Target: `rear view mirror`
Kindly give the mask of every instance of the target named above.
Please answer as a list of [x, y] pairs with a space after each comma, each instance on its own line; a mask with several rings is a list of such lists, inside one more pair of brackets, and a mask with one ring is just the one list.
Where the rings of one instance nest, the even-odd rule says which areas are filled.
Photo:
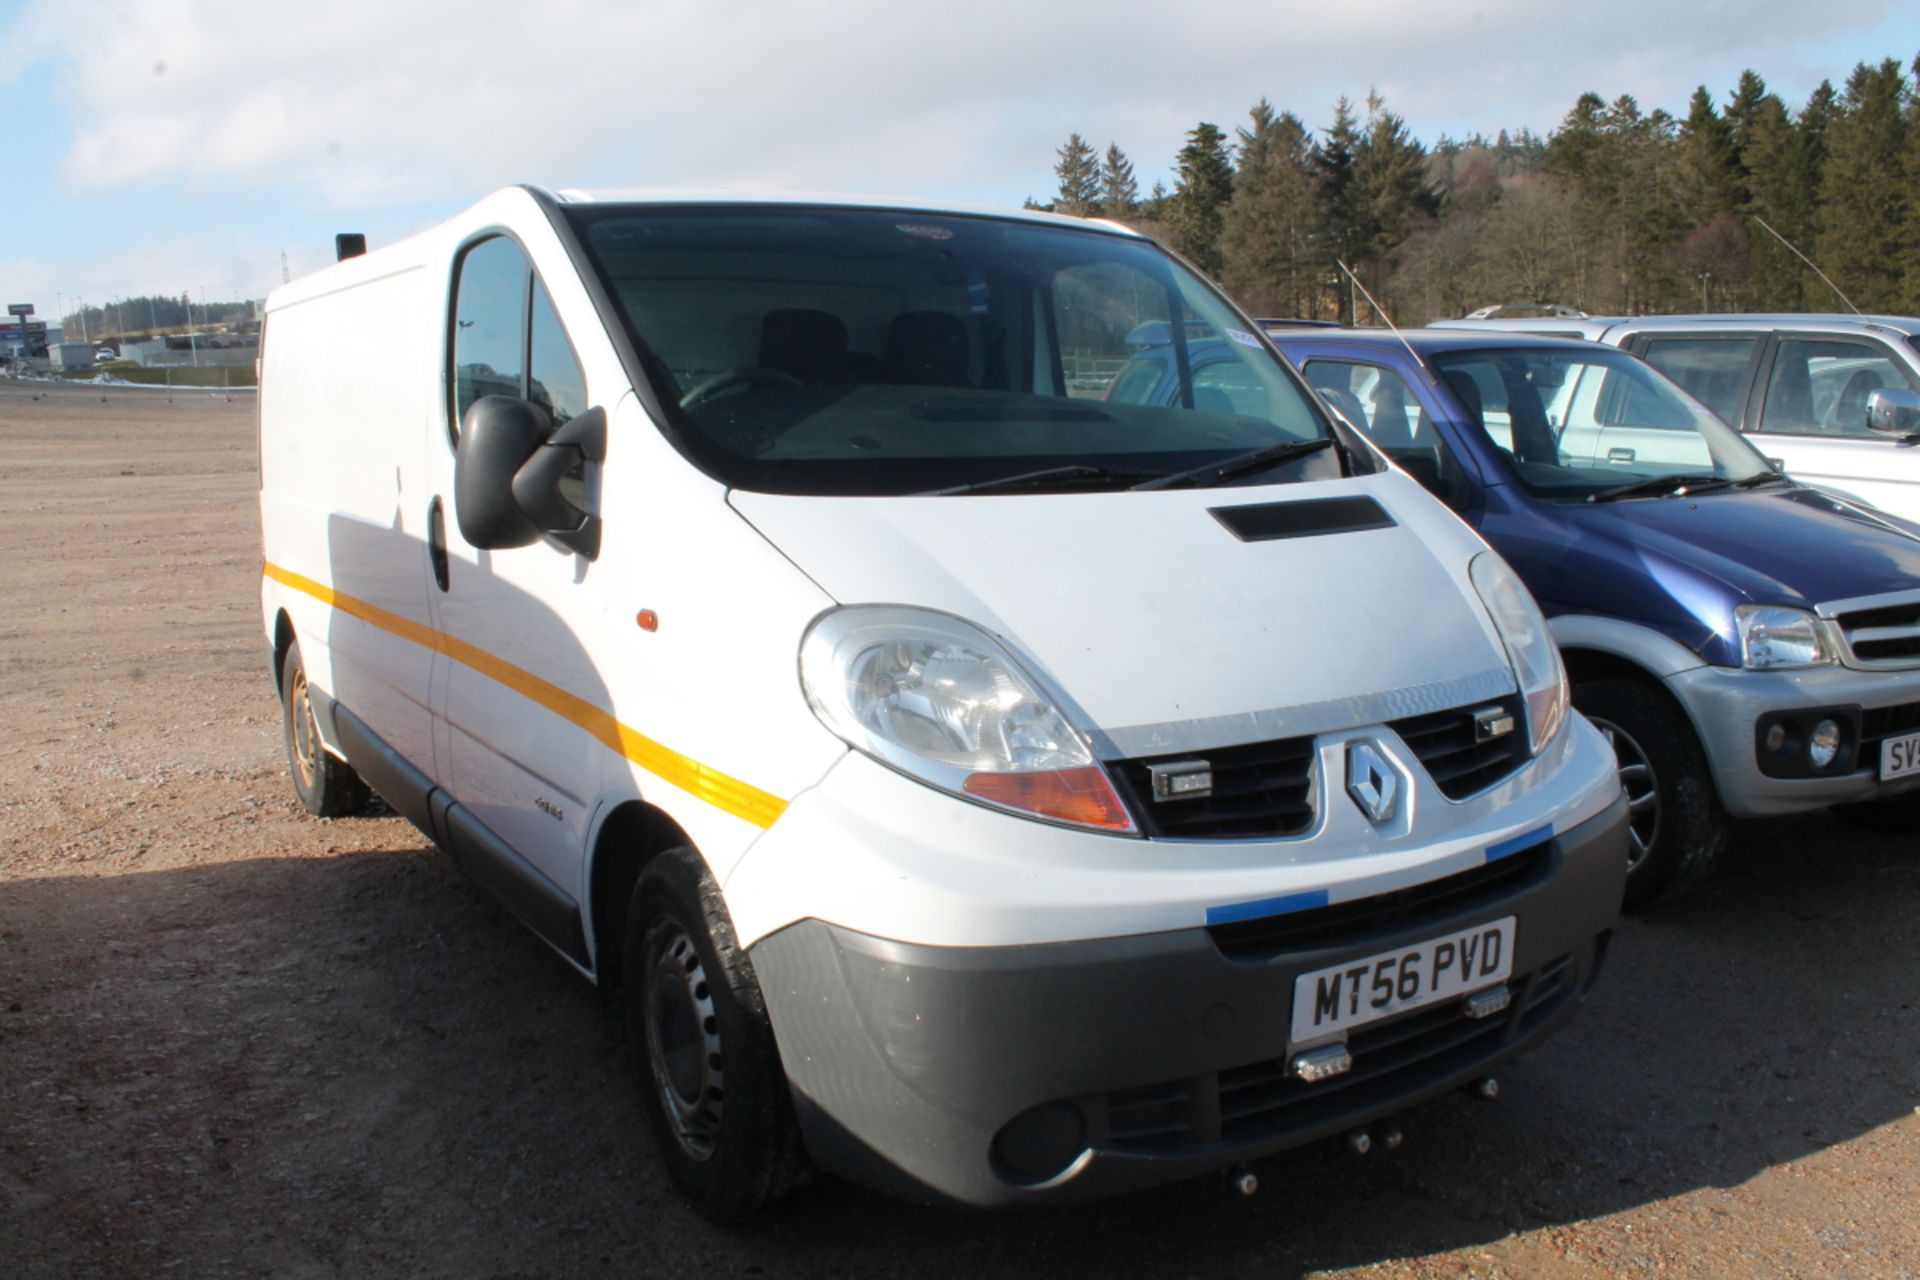
[[1866, 425], [1872, 432], [1905, 437], [1920, 433], [1920, 394], [1903, 388], [1878, 388], [1868, 394], [1866, 404]]
[[543, 409], [517, 397], [483, 395], [472, 403], [463, 418], [455, 458], [455, 507], [460, 534], [470, 545], [482, 549], [506, 549], [528, 546], [540, 539], [542, 531], [514, 499], [513, 478], [551, 433], [550, 419]]
[[606, 415], [600, 408], [588, 409], [554, 431], [547, 411], [518, 397], [484, 396], [472, 403], [463, 422], [455, 459], [455, 508], [461, 535], [471, 546], [484, 549], [511, 549], [530, 545], [543, 538], [558, 549], [594, 559], [599, 551], [601, 520], [570, 499], [568, 479], [590, 462], [605, 459]]

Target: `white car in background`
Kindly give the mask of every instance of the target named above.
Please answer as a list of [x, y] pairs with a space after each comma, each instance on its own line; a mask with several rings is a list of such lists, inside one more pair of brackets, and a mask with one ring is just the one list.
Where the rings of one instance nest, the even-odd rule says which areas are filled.
[[1905, 519], [1920, 520], [1920, 452], [1909, 437], [1920, 431], [1920, 318], [1837, 314], [1734, 314], [1730, 313], [1626, 318], [1554, 314], [1513, 318], [1473, 318], [1435, 322], [1431, 327], [1514, 331], [1537, 335], [1596, 340], [1627, 349], [1673, 379], [1725, 421], [1749, 434], [1753, 444], [1797, 480], [1845, 492]]

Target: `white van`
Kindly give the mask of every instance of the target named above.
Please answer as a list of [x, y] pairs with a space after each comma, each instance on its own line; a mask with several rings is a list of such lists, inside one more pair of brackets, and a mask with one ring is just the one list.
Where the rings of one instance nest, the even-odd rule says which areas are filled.
[[[582, 974], [622, 994], [660, 1157], [687, 1197], [713, 1217], [740, 1218], [790, 1187], [807, 1162], [924, 1201], [996, 1206], [1103, 1195], [1224, 1167], [1323, 1136], [1354, 1132], [1440, 1090], [1471, 1084], [1563, 1023], [1595, 977], [1620, 902], [1628, 845], [1613, 752], [1568, 706], [1564, 673], [1537, 609], [1510, 570], [1432, 497], [1326, 414], [1248, 319], [1157, 245], [1120, 227], [1047, 216], [887, 204], [514, 189], [501, 191], [432, 231], [284, 285], [268, 300], [260, 399], [265, 622], [298, 796], [317, 815], [350, 813], [374, 790], [433, 837]], [[1181, 391], [1170, 409], [1102, 401], [1136, 328], [1174, 319]], [[1231, 345], [1231, 398], [1192, 371], [1188, 342]]]

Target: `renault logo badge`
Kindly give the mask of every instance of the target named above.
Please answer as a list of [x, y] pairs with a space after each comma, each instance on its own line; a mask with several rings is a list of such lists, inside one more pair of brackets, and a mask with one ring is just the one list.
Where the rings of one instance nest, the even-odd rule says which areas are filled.
[[1395, 813], [1400, 786], [1396, 772], [1373, 742], [1355, 741], [1348, 744], [1346, 756], [1347, 789], [1357, 805], [1376, 825], [1390, 821]]

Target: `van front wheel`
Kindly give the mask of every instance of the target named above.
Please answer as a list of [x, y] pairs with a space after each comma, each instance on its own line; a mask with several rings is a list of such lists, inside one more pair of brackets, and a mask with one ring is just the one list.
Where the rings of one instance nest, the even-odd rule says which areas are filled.
[[1629, 855], [1624, 907], [1634, 908], [1680, 894], [1711, 871], [1728, 842], [1727, 822], [1715, 795], [1707, 763], [1688, 720], [1664, 693], [1632, 678], [1605, 678], [1579, 682], [1573, 689], [1573, 704], [1595, 724], [1615, 752], [1622, 789], [1629, 808]]
[[348, 763], [328, 752], [321, 739], [301, 653], [297, 641], [291, 644], [281, 666], [281, 698], [283, 706], [283, 732], [294, 789], [302, 806], [317, 817], [336, 817], [360, 812], [369, 804], [370, 790]]
[[720, 1222], [740, 1222], [789, 1193], [803, 1178], [805, 1163], [786, 1079], [751, 962], [736, 943], [719, 891], [701, 858], [692, 850], [680, 847], [655, 855], [635, 885], [624, 946], [625, 1010], [646, 1109], [659, 1157], [678, 1189], [706, 1216]]

